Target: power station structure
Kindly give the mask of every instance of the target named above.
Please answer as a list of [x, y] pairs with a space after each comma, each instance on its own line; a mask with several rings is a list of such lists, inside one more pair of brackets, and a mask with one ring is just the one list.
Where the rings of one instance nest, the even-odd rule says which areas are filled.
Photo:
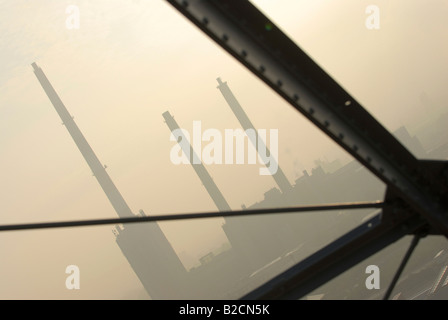
[[[288, 266], [288, 260], [293, 251], [302, 266], [318, 256], [327, 254], [328, 247], [320, 238], [309, 241], [314, 232], [309, 226], [317, 226], [320, 232], [338, 237], [335, 227], [337, 223], [343, 224], [347, 221], [339, 217], [336, 221], [327, 215], [322, 220], [315, 216], [311, 219], [305, 219], [292, 215], [284, 217], [273, 215], [255, 219], [249, 216], [241, 217], [224, 217], [225, 222], [222, 227], [231, 245], [231, 249], [216, 256], [211, 253], [200, 259], [202, 265], [187, 271], [157, 223], [146, 223], [118, 225], [114, 231], [116, 242], [145, 289], [152, 299], [212, 299], [246, 297], [251, 298], [264, 288], [263, 282], [272, 278], [274, 282], [277, 272], [269, 269], [273, 263], [281, 270]], [[310, 175], [306, 172], [292, 185], [285, 179], [279, 166], [280, 175], [274, 178], [281, 190], [274, 188], [264, 194], [266, 199], [247, 208], [252, 209], [314, 203], [329, 203], [335, 201], [352, 201], [352, 197], [363, 199], [377, 192], [377, 197], [381, 197], [381, 188], [377, 181], [373, 181], [366, 170], [357, 163], [353, 162], [329, 174], [318, 167]], [[135, 217], [103, 166], [87, 142], [85, 138], [40, 67], [33, 63], [34, 72], [36, 76], [117, 214], [121, 218]], [[230, 211], [230, 206], [203, 164], [197, 161], [198, 157], [175, 120], [168, 111], [163, 114], [166, 123], [185, 153], [190, 155], [190, 162], [205, 188], [219, 211]], [[219, 87], [244, 129], [256, 130], [228, 86], [218, 78]], [[387, 269], [393, 268], [392, 258], [397, 253], [379, 254], [374, 262]], [[401, 138], [413, 142], [409, 145], [417, 150], [421, 147], [415, 138], [411, 138], [404, 127], [396, 131]], [[327, 297], [337, 297], [340, 289], [331, 287], [325, 288]], [[355, 275], [345, 279], [345, 283], [350, 283], [354, 287], [359, 287], [359, 278]], [[445, 277], [446, 265], [435, 264], [434, 268], [442, 268], [438, 279]], [[446, 287], [446, 278], [442, 285], [435, 283], [431, 293]], [[339, 193], [334, 191], [336, 186], [343, 185], [346, 192]], [[375, 217], [366, 222], [370, 225], [379, 218]], [[330, 221], [332, 226], [326, 230], [323, 226]], [[324, 247], [316, 253], [313, 248]], [[141, 209], [138, 215], [146, 216]], [[320, 190], [319, 194], [312, 190]], [[362, 184], [365, 188], [358, 188]]]
[[[229, 242], [239, 257], [240, 264], [250, 266], [254, 270], [276, 258], [279, 251], [286, 250], [282, 241], [273, 241], [271, 235], [278, 229], [279, 221], [274, 217], [262, 219], [262, 223], [253, 220], [249, 217], [231, 218], [224, 218], [225, 222], [222, 228]], [[219, 211], [231, 211], [231, 208], [220, 190], [207, 170], [189, 141], [183, 133], [177, 122], [167, 110], [163, 115], [165, 121], [175, 139], [179, 144], [185, 156], [190, 158], [189, 162], [193, 168]], [[259, 251], [260, 247], [264, 248], [263, 252]], [[266, 249], [271, 247], [273, 250]], [[238, 108], [243, 112], [242, 108]], [[249, 121], [246, 115], [247, 122]]]
[[[307, 192], [309, 186], [320, 186], [321, 195], [309, 194], [309, 198], [324, 202], [333, 196], [327, 192], [343, 185], [345, 196], [362, 195], [359, 186], [366, 173], [372, 174], [386, 187], [381, 204], [381, 214], [366, 217], [355, 227], [342, 235], [338, 234], [328, 243], [320, 243], [320, 249], [312, 251], [277, 274], [270, 274], [255, 288], [241, 291], [240, 299], [299, 299], [338, 277], [342, 277], [355, 266], [378, 253], [388, 270], [397, 268], [388, 262], [396, 253], [385, 252], [385, 248], [411, 234], [412, 240], [384, 297], [388, 299], [419, 240], [427, 235], [440, 235], [448, 238], [448, 165], [446, 161], [419, 160], [348, 93], [272, 22], [248, 0], [233, 1], [229, 0], [206, 1], [200, 0], [166, 0], [177, 10], [267, 85], [353, 157], [356, 161], [329, 175], [319, 167], [309, 175], [305, 173], [292, 187], [280, 169], [274, 178], [280, 189], [273, 189], [265, 194], [266, 202], [253, 205], [258, 209], [267, 203], [286, 203], [283, 199], [295, 199], [302, 191]], [[161, 230], [148, 228], [141, 232], [129, 225], [117, 230], [117, 242], [146, 289], [153, 298], [192, 298], [194, 286], [203, 296], [213, 291], [231, 290], [229, 274], [245, 252], [239, 245], [252, 246], [251, 242], [238, 237], [241, 230], [246, 232], [245, 238], [257, 239], [238, 219], [238, 227], [225, 229], [234, 250], [229, 254], [205, 263], [201, 268], [187, 272]], [[113, 184], [40, 68], [33, 64], [36, 75], [119, 216], [128, 218], [132, 213]], [[239, 108], [226, 84], [218, 79], [218, 87], [245, 129], [254, 128], [248, 118]], [[253, 265], [238, 269], [237, 275], [247, 275], [238, 282], [236, 291], [250, 287], [241, 287], [243, 282], [258, 277], [263, 271], [250, 272], [259, 261]], [[196, 171], [206, 187], [218, 194], [204, 168], [196, 167]], [[356, 172], [355, 182], [350, 186], [346, 179], [349, 172]], [[446, 288], [446, 268], [438, 276]], [[201, 279], [212, 287], [212, 291], [204, 287], [199, 288]], [[222, 267], [220, 274], [210, 267], [218, 263]], [[222, 193], [219, 208], [227, 208]], [[345, 205], [334, 205], [332, 210], [342, 209]], [[222, 276], [221, 282], [214, 281], [217, 275]], [[322, 236], [322, 223], [317, 223]], [[275, 245], [282, 241], [267, 241]], [[253, 141], [258, 147], [259, 140]], [[311, 233], [315, 230], [303, 230]]]
[[[234, 250], [238, 253], [241, 262], [250, 266], [255, 270], [277, 258], [280, 252], [291, 250], [298, 245], [299, 238], [295, 235], [294, 224], [294, 217], [288, 216], [279, 219], [275, 216], [270, 216], [255, 220], [251, 216], [236, 218], [224, 218], [225, 222], [222, 228]], [[167, 110], [163, 115], [164, 119], [175, 139], [179, 144], [185, 155], [190, 157], [190, 162], [204, 186], [213, 200], [219, 211], [228, 211], [230, 207], [203, 164], [193, 148], [172, 116]], [[218, 78], [218, 88], [244, 130], [247, 138], [257, 151], [265, 150], [265, 155], [271, 154], [265, 143], [258, 134], [257, 130], [236, 98], [227, 83]], [[276, 194], [281, 202], [276, 205], [284, 206], [293, 205], [287, 201], [291, 196], [292, 187], [279, 165], [272, 163], [278, 160], [270, 157], [271, 164], [277, 168], [277, 172], [272, 175], [280, 190], [275, 187], [271, 193]], [[251, 130], [255, 135], [246, 133]], [[269, 203], [272, 207], [277, 204]]]
[[[138, 224], [129, 224], [122, 226], [116, 226], [116, 242], [149, 295], [154, 299], [164, 299], [168, 297], [179, 298], [187, 298], [186, 292], [181, 291], [185, 286], [187, 272], [165, 235], [157, 223], [140, 223]], [[42, 70], [36, 63], [32, 63], [35, 74], [40, 83], [64, 124], [93, 173], [120, 219], [135, 216], [92, 149], [53, 87]], [[144, 215], [142, 209], [139, 215]]]
[[[157, 223], [117, 225], [114, 231], [116, 242], [145, 289], [152, 299], [178, 299], [211, 297], [218, 298], [221, 293], [233, 290], [239, 291], [243, 290], [234, 284], [235, 277], [246, 278], [252, 273], [277, 257], [278, 253], [293, 248], [291, 233], [285, 233], [285, 226], [290, 226], [291, 221], [287, 219], [279, 220], [275, 216], [253, 221], [250, 217], [226, 218], [222, 227], [232, 247], [229, 251], [218, 258], [219, 262], [208, 263], [189, 272], [185, 268], [170, 243]], [[46, 76], [40, 67], [34, 62], [32, 65], [36, 76], [72, 138], [119, 217], [126, 218], [135, 216], [96, 155]], [[166, 123], [185, 153], [190, 155], [190, 163], [219, 211], [230, 211], [231, 208], [202, 162], [197, 161], [198, 157], [169, 111], [162, 113]], [[242, 122], [251, 123], [247, 116], [239, 118], [245, 112], [239, 105], [238, 119]], [[216, 270], [227, 270], [221, 276], [217, 282]], [[232, 93], [226, 84], [220, 83], [227, 87], [227, 94]], [[238, 103], [234, 96], [231, 104]], [[144, 211], [140, 210], [139, 215], [144, 216]], [[214, 286], [205, 285], [215, 282]], [[289, 183], [284, 187], [291, 188]], [[197, 283], [204, 283], [203, 287]], [[281, 234], [276, 230], [282, 230]]]
[[[267, 259], [257, 259], [257, 246], [262, 239], [256, 236], [257, 225], [251, 226], [249, 222], [243, 223], [229, 217], [223, 227], [228, 237], [233, 249], [219, 257], [219, 263], [208, 263], [189, 272], [185, 268], [170, 243], [157, 223], [145, 223], [117, 225], [114, 231], [116, 242], [145, 289], [152, 299], [171, 299], [218, 298], [224, 292], [231, 291], [235, 285], [233, 277], [245, 277], [265, 263]], [[137, 216], [131, 210], [77, 125], [41, 68], [36, 63], [32, 63], [35, 74], [40, 83], [68, 131], [116, 212], [120, 218], [125, 218], [145, 215], [142, 209]], [[197, 156], [190, 144], [180, 143], [185, 153], [191, 155], [191, 163], [202, 183], [219, 211], [230, 211], [231, 208], [203, 164], [192, 160]], [[187, 141], [174, 118], [166, 111], [163, 116], [172, 133], [177, 133], [178, 142]], [[216, 270], [228, 271], [217, 278]], [[257, 231], [264, 233], [268, 231], [265, 223], [265, 228]], [[252, 237], [249, 236], [248, 230], [252, 230]]]
[[[145, 289], [152, 299], [219, 299], [223, 297], [237, 298], [253, 291], [266, 280], [275, 276], [277, 272], [269, 271], [268, 267], [274, 263], [281, 269], [288, 265], [289, 254], [300, 249], [298, 257], [305, 258], [314, 251], [310, 248], [326, 245], [324, 242], [310, 241], [313, 231], [309, 226], [317, 226], [321, 232], [338, 234], [332, 222], [330, 228], [324, 229], [323, 224], [333, 221], [327, 214], [323, 220], [315, 216], [311, 219], [299, 218], [295, 215], [283, 216], [273, 215], [255, 218], [249, 216], [241, 217], [224, 217], [225, 222], [222, 227], [231, 245], [231, 249], [216, 256], [211, 253], [201, 259], [201, 265], [187, 271], [168, 240], [157, 223], [145, 223], [118, 225], [114, 231], [116, 242]], [[320, 166], [309, 175], [306, 171], [292, 186], [278, 167], [280, 175], [274, 178], [281, 190], [274, 188], [265, 194], [265, 198], [262, 202], [252, 205], [249, 209], [305, 204], [307, 200], [313, 203], [326, 203], [339, 200], [352, 201], [342, 193], [330, 192], [336, 186], [344, 184], [346, 190], [345, 194], [361, 199], [376, 191], [380, 197], [378, 182], [370, 180], [366, 170], [362, 170], [359, 164], [354, 163], [345, 166], [331, 174], [325, 173]], [[33, 63], [34, 72], [36, 76], [110, 202], [120, 218], [135, 217], [103, 166], [97, 157], [40, 67]], [[190, 162], [206, 190], [214, 202], [219, 212], [230, 211], [230, 206], [202, 162], [198, 161], [198, 157], [191, 145], [183, 134], [173, 116], [168, 111], [163, 114], [163, 118], [185, 154], [190, 155]], [[219, 87], [244, 129], [255, 129], [248, 117], [227, 85], [218, 78]], [[401, 128], [399, 134], [412, 142], [405, 129]], [[327, 295], [338, 295], [338, 290], [327, 289]], [[382, 263], [387, 266], [390, 257], [382, 256]], [[311, 192], [319, 189], [325, 196]], [[345, 223], [344, 219], [339, 218], [338, 223]], [[138, 215], [146, 216], [141, 209]], [[361, 190], [360, 183], [367, 187]], [[251, 142], [259, 144], [260, 140]]]

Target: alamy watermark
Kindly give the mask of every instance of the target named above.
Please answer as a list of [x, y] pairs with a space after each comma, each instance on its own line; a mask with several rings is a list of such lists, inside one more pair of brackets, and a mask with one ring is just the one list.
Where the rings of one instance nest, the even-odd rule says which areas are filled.
[[365, 12], [368, 16], [366, 19], [365, 24], [366, 28], [370, 30], [376, 30], [380, 29], [380, 10], [378, 6], [374, 5], [370, 5], [366, 7]]
[[370, 265], [366, 267], [365, 273], [370, 275], [366, 278], [365, 285], [368, 290], [376, 289], [380, 289], [380, 270], [378, 266], [374, 265]]
[[70, 275], [66, 278], [65, 284], [67, 289], [71, 290], [76, 289], [76, 290], [80, 289], [80, 271], [78, 266], [74, 265], [70, 265], [66, 267], [66, 269], [65, 273]]
[[65, 21], [66, 28], [70, 30], [77, 29], [81, 28], [80, 27], [80, 10], [78, 6], [76, 5], [68, 5], [65, 11], [68, 16], [67, 17]]
[[[203, 131], [201, 121], [193, 121], [192, 140], [188, 131], [184, 129], [177, 129], [173, 130], [170, 136], [170, 141], [178, 141], [171, 149], [170, 156], [171, 162], [176, 165], [181, 164], [198, 164], [202, 163], [207, 164], [257, 164], [257, 160], [262, 166], [259, 170], [259, 175], [275, 175], [278, 169], [278, 129], [269, 129], [269, 140], [270, 144], [269, 149], [265, 144], [267, 133], [267, 129], [249, 129], [245, 130], [239, 129], [224, 129], [224, 138], [222, 132], [217, 129], [210, 128]], [[202, 142], [206, 142], [205, 146]]]
[[[372, 30], [380, 30], [380, 10], [378, 6], [371, 4], [366, 7], [365, 12], [368, 15], [365, 21], [365, 25], [367, 29]], [[65, 22], [65, 27], [70, 30], [80, 29], [80, 8], [76, 5], [67, 5], [65, 12], [67, 15]]]

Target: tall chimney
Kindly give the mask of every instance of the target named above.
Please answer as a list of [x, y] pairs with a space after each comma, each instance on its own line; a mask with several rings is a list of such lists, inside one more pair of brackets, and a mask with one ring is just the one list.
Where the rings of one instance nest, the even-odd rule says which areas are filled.
[[[221, 78], [217, 78], [218, 84], [219, 84], [217, 88], [220, 90], [226, 101], [229, 106], [237, 118], [241, 125], [244, 130], [252, 129], [256, 134], [255, 140], [250, 137], [249, 138], [257, 151], [263, 149], [267, 151], [266, 154], [270, 154], [270, 152], [265, 144], [265, 142], [261, 139], [247, 115], [237, 100], [228, 86], [226, 82], [222, 82]], [[273, 176], [282, 193], [289, 191], [292, 187], [285, 175], [279, 166], [274, 165], [274, 167], [278, 167], [277, 172]], [[270, 161], [277, 161], [277, 159], [273, 159]]]
[[[187, 145], [185, 142], [180, 145], [184, 148], [183, 151], [184, 153], [190, 155], [190, 162], [199, 178], [217, 207], [219, 211], [230, 211], [231, 209], [221, 192], [201, 161], [193, 161], [193, 159], [199, 159], [190, 143]], [[178, 125], [173, 116], [170, 115], [169, 110], [163, 113], [164, 120], [172, 133], [175, 129], [180, 129]], [[183, 141], [187, 141], [185, 135], [179, 130], [179, 136]]]
[[38, 67], [36, 63], [32, 63], [33, 69], [36, 76], [46, 93], [77, 146], [109, 200], [115, 210], [120, 218], [133, 217], [134, 215], [108, 174], [83, 135], [56, 92], [40, 67]]

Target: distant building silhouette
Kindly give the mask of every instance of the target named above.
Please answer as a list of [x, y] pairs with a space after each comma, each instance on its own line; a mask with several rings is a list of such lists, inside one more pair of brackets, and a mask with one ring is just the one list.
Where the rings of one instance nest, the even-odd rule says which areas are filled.
[[401, 126], [400, 128], [393, 132], [394, 136], [407, 148], [409, 149], [414, 156], [418, 158], [422, 158], [426, 156], [427, 153], [419, 140], [416, 136], [411, 136], [405, 126]]
[[[191, 293], [189, 290], [187, 272], [179, 258], [157, 223], [146, 223], [132, 224], [124, 225], [124, 227], [116, 226], [117, 230], [116, 241], [124, 255], [146, 290], [152, 299], [187, 299], [191, 297]], [[141, 215], [145, 215], [141, 209]]]

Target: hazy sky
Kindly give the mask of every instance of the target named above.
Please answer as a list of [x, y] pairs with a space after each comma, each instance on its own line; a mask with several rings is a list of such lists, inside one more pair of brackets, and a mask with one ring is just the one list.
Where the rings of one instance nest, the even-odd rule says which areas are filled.
[[[26, 222], [116, 217], [115, 213], [33, 73], [31, 63], [36, 62], [43, 70], [101, 161], [108, 166], [108, 172], [133, 211], [144, 210], [148, 214], [158, 214], [209, 211], [216, 208], [192, 168], [186, 165], [173, 165], [168, 156], [173, 145], [161, 113], [169, 110], [181, 127], [191, 131], [194, 120], [201, 120], [203, 129], [214, 128], [221, 130], [239, 128], [239, 124], [217, 88], [217, 76], [227, 82], [257, 128], [279, 129], [279, 163], [291, 183], [306, 169], [311, 170], [316, 159], [349, 161], [349, 157], [260, 81], [242, 67], [163, 0], [38, 0], [0, 0], [0, 164], [1, 224]], [[391, 131], [404, 124], [411, 129], [447, 105], [448, 57], [448, 2], [441, 0], [253, 0], [268, 15], [366, 108]], [[140, 284], [114, 241], [112, 226], [0, 233], [0, 298], [145, 298]], [[258, 175], [258, 165], [212, 165], [207, 168], [232, 208], [237, 209], [263, 199], [263, 194], [275, 185], [272, 177]], [[200, 257], [227, 240], [221, 229], [222, 219], [161, 223], [162, 228], [188, 268]], [[65, 288], [65, 267], [72, 263], [81, 268], [81, 291], [70, 291]], [[380, 10], [380, 30], [366, 29], [366, 6], [376, 4]], [[80, 13], [80, 28], [71, 30], [66, 27], [68, 5], [77, 5]], [[434, 104], [424, 106], [418, 98], [424, 91]]]

